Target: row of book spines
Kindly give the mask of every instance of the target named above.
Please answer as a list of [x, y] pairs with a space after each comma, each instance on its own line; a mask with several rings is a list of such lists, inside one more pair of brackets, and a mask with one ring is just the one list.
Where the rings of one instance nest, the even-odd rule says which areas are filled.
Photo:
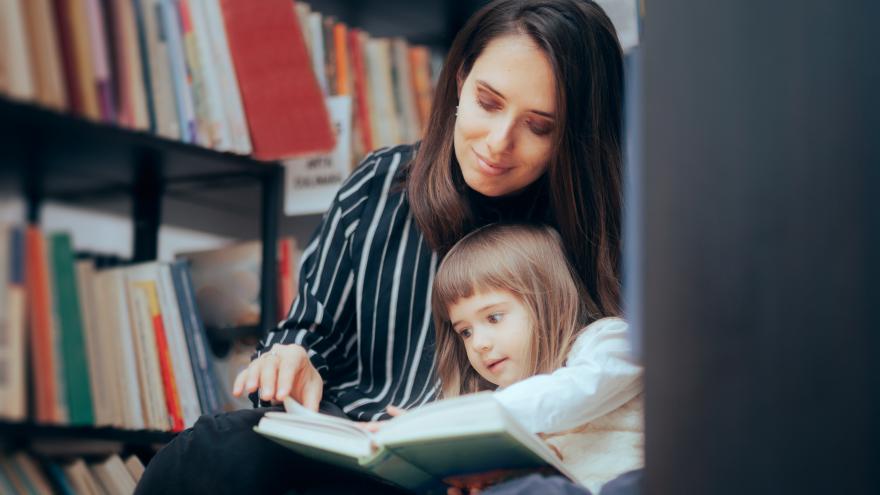
[[[213, 148], [272, 160], [332, 149], [335, 140], [317, 81], [323, 81], [324, 95], [351, 94], [354, 100], [355, 156], [380, 146], [416, 140], [426, 125], [432, 90], [427, 48], [406, 46], [404, 40], [395, 40], [395, 56], [380, 46], [392, 43], [386, 39], [370, 39], [367, 34], [309, 11], [304, 3], [292, 8], [288, 0], [262, 0], [257, 5], [247, 0], [12, 0], [4, 3], [7, 47], [0, 47], [0, 65], [0, 92], [100, 121], [110, 122]], [[274, 36], [255, 36], [265, 27]], [[296, 14], [309, 16], [307, 22], [299, 22]], [[326, 25], [331, 35], [322, 36]]]
[[21, 451], [9, 454], [0, 454], [0, 493], [47, 495], [58, 493], [65, 495], [125, 495], [133, 492], [145, 469], [143, 464], [137, 456], [130, 455], [124, 460], [117, 454], [87, 463], [83, 458], [77, 458], [65, 460], [39, 459], [25, 452]]
[[[195, 421], [201, 412], [214, 412], [222, 408], [204, 330], [197, 310], [187, 264], [181, 261], [170, 264], [155, 263], [98, 271], [90, 261], [75, 262], [69, 234], [50, 234], [48, 247], [38, 227], [12, 228], [11, 260], [2, 260], [18, 268], [10, 271], [6, 294], [19, 294], [16, 305], [28, 307], [17, 312], [29, 315], [28, 327], [24, 329], [24, 317], [10, 331], [16, 338], [19, 356], [6, 356], [16, 368], [24, 365], [24, 333], [29, 334], [34, 403], [33, 417], [39, 422], [82, 425], [113, 426], [138, 429], [181, 430]], [[6, 383], [3, 391], [11, 391], [2, 410], [4, 417], [24, 420], [25, 402], [22, 372], [17, 375], [18, 385]], [[25, 267], [23, 279], [15, 277]]]
[[305, 2], [296, 2], [296, 10], [320, 86], [326, 95], [351, 95], [354, 103], [353, 121], [356, 156], [377, 147], [415, 141], [421, 137], [427, 125], [433, 92], [430, 53], [426, 46], [410, 45], [403, 39], [374, 38], [362, 30], [349, 27], [344, 23], [314, 11]]

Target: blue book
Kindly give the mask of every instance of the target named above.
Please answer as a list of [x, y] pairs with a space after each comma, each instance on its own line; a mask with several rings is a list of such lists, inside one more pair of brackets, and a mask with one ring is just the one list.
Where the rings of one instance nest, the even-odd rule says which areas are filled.
[[195, 293], [190, 273], [189, 262], [185, 260], [179, 260], [171, 263], [171, 272], [186, 339], [197, 390], [203, 414], [209, 414], [221, 411], [223, 404], [218, 391], [219, 384], [213, 370], [213, 357], [210, 350], [204, 326], [196, 306]]
[[48, 462], [46, 466], [48, 474], [49, 474], [57, 488], [59, 488], [61, 494], [66, 495], [76, 495], [76, 494], [66, 477], [63, 471], [57, 463], [53, 462]]

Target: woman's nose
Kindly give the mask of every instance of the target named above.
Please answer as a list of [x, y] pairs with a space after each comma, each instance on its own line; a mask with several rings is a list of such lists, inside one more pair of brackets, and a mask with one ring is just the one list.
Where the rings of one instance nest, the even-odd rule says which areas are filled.
[[500, 154], [509, 150], [513, 144], [513, 135], [514, 119], [499, 119], [499, 120], [493, 124], [487, 137], [487, 146], [491, 154], [496, 157]]

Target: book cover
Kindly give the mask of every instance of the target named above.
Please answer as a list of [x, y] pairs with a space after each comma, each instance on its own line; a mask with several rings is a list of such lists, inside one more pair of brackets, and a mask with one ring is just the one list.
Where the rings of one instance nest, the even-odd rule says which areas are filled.
[[374, 146], [370, 118], [370, 112], [369, 89], [367, 85], [367, 75], [364, 58], [364, 33], [357, 29], [353, 29], [348, 32], [349, 42], [349, 51], [353, 76], [354, 100], [354, 130], [359, 146], [355, 146], [354, 155], [361, 156], [373, 150]]
[[170, 418], [172, 431], [182, 431], [184, 427], [183, 411], [181, 407], [174, 367], [169, 346], [167, 333], [159, 303], [157, 280], [138, 279], [133, 282], [133, 288], [140, 291], [145, 297], [147, 308], [155, 339], [159, 366], [167, 411]]
[[292, 4], [289, 0], [263, 0], [259, 2], [248, 0], [220, 0], [231, 53], [247, 117], [255, 159], [273, 160], [311, 153], [324, 152], [333, 149], [335, 142], [326, 105], [313, 73], [303, 37]]
[[184, 0], [180, 2], [181, 15], [184, 21], [184, 37], [187, 48], [187, 56], [191, 67], [197, 112], [205, 124], [204, 134], [207, 138], [209, 147], [222, 151], [234, 151], [230, 134], [228, 119], [224, 111], [221, 88], [220, 76], [211, 46], [212, 41], [204, 2], [200, 0]]
[[255, 428], [257, 432], [308, 457], [346, 469], [367, 473], [414, 491], [445, 493], [445, 480], [453, 477], [502, 469], [559, 473], [576, 482], [574, 476], [539, 437], [528, 432], [505, 411], [488, 391], [435, 402], [412, 410], [388, 421], [375, 433], [367, 432], [348, 419], [325, 415], [307, 410], [291, 399], [285, 401], [286, 412], [271, 412], [266, 414]]
[[25, 0], [7, 0], [0, 3], [0, 91], [4, 91], [11, 97], [27, 101], [36, 98], [36, 87], [31, 66], [32, 56], [28, 38], [25, 28], [26, 24], [24, 5]]
[[113, 60], [114, 78], [116, 82], [118, 111], [118, 123], [125, 127], [142, 130], [150, 129], [150, 118], [147, 107], [147, 95], [145, 89], [145, 79], [142, 68], [138, 29], [136, 24], [135, 3], [128, 1], [119, 2], [114, 0], [104, 4], [108, 6], [108, 14], [111, 18], [110, 27], [115, 43], [110, 43], [113, 50]]
[[130, 273], [131, 268], [125, 268], [125, 288], [127, 313], [131, 321], [131, 326], [134, 337], [134, 353], [138, 366], [139, 387], [146, 429], [167, 430], [171, 428], [170, 413], [164, 390], [164, 383], [148, 299], [147, 295], [135, 285], [137, 279]]
[[170, 265], [161, 262], [158, 266], [158, 282], [157, 286], [159, 302], [169, 347], [181, 410], [185, 427], [193, 426], [201, 414], [201, 410], [194, 377], [194, 371], [187, 348], [187, 344], [184, 334], [182, 315], [172, 278]]
[[199, 139], [190, 75], [186, 62], [184, 47], [181, 31], [181, 21], [175, 0], [159, 0], [159, 11], [158, 22], [166, 43], [168, 58], [168, 66], [158, 70], [170, 71], [171, 76], [174, 100], [177, 108], [177, 113], [180, 129], [180, 140], [186, 143], [197, 143]]
[[53, 309], [49, 284], [48, 270], [43, 237], [38, 227], [28, 225], [25, 236], [26, 276], [26, 286], [28, 305], [28, 315], [30, 342], [31, 366], [33, 381], [35, 412], [34, 417], [38, 423], [55, 423], [59, 418], [54, 404], [56, 395], [55, 366], [51, 321]]
[[59, 22], [68, 24], [67, 28], [61, 31], [69, 34], [71, 38], [62, 40], [62, 48], [67, 44], [73, 48], [71, 54], [75, 62], [71, 68], [73, 72], [72, 77], [76, 78], [76, 87], [78, 94], [76, 100], [79, 104], [79, 108], [75, 108], [81, 116], [93, 120], [101, 120], [101, 111], [95, 78], [95, 63], [90, 38], [87, 0], [55, 0], [58, 7]]
[[416, 99], [411, 78], [411, 72], [408, 43], [403, 38], [396, 38], [391, 41], [391, 49], [392, 53], [391, 62], [394, 68], [392, 72], [393, 76], [394, 92], [402, 142], [416, 142], [420, 137], [420, 129], [418, 113], [416, 106]]
[[70, 235], [66, 233], [55, 233], [49, 236], [52, 270], [54, 278], [55, 299], [58, 311], [64, 369], [67, 389], [67, 401], [70, 423], [74, 425], [93, 425], [94, 419], [89, 372], [89, 365], [87, 361], [81, 311], [74, 266], [74, 255]]
[[116, 389], [112, 383], [113, 378], [118, 375], [109, 365], [112, 356], [118, 352], [118, 347], [108, 345], [108, 339], [100, 333], [100, 326], [98, 322], [103, 306], [95, 296], [94, 291], [95, 268], [92, 260], [84, 259], [75, 262], [75, 274], [82, 318], [82, 327], [88, 365], [95, 426], [109, 426], [116, 423], [115, 410], [117, 405], [123, 400], [113, 395]]
[[41, 104], [52, 109], [61, 110], [67, 110], [67, 99], [64, 83], [58, 34], [55, 28], [55, 20], [53, 9], [52, 0], [29, 0], [23, 4], [27, 23], [27, 31], [32, 59], [33, 77], [36, 89], [36, 100]]
[[26, 379], [26, 307], [25, 284], [24, 231], [22, 227], [0, 225], [0, 289], [0, 416], [13, 421], [23, 421], [27, 414]]
[[163, 26], [160, 14], [160, 0], [133, 0], [134, 4], [139, 36], [145, 88], [149, 88], [148, 95], [155, 122], [154, 129], [158, 135], [171, 139], [180, 139], [182, 131], [174, 94], [174, 87], [170, 68], [168, 41]]
[[102, 335], [106, 336], [109, 346], [117, 350], [117, 354], [110, 357], [110, 366], [115, 370], [113, 384], [116, 390], [115, 395], [123, 399], [118, 403], [118, 426], [135, 429], [148, 428], [146, 406], [142, 398], [145, 394], [141, 389], [144, 382], [140, 377], [142, 370], [141, 365], [144, 356], [138, 354], [138, 333], [132, 322], [123, 269], [110, 269], [100, 271], [96, 275], [96, 285], [100, 299], [104, 301], [100, 322]]
[[185, 337], [187, 341], [187, 349], [190, 355], [197, 391], [203, 414], [213, 414], [222, 410], [222, 401], [219, 396], [217, 380], [214, 371], [213, 356], [209, 347], [205, 330], [196, 305], [195, 293], [190, 275], [189, 264], [184, 260], [179, 260], [171, 264], [171, 272], [181, 314]]
[[93, 72], [91, 75], [98, 101], [98, 108], [102, 122], [116, 123], [117, 117], [114, 84], [111, 73], [110, 63], [110, 52], [108, 48], [108, 34], [106, 30], [105, 12], [99, 0], [86, 0], [87, 29], [91, 54]]
[[230, 138], [232, 142], [232, 150], [240, 154], [249, 155], [252, 151], [252, 146], [238, 82], [230, 53], [226, 30], [218, 0], [199, 0], [195, 1], [203, 7], [209, 35], [211, 53], [216, 65], [224, 111], [229, 127]]

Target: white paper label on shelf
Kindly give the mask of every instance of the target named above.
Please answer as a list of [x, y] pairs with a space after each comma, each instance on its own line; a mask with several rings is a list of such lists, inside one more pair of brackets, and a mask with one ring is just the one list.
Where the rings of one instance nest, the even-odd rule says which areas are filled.
[[284, 211], [287, 216], [322, 213], [328, 209], [334, 196], [344, 180], [348, 177], [351, 169], [352, 159], [351, 143], [352, 135], [352, 101], [350, 96], [334, 96], [326, 98], [330, 116], [336, 135], [336, 146], [332, 153], [295, 158], [283, 161], [285, 172]]

